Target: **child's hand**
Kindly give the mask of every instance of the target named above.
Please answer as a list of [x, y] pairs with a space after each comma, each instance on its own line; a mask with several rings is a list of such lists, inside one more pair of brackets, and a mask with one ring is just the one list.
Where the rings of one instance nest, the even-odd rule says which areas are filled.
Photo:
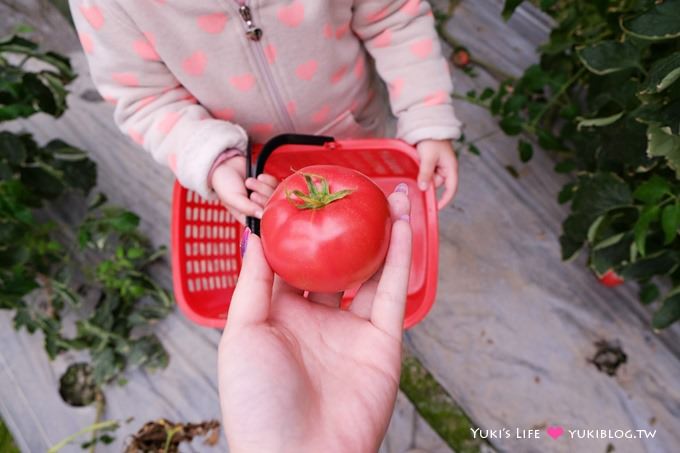
[[420, 142], [416, 146], [420, 160], [420, 166], [418, 178], [418, 185], [421, 190], [426, 191], [432, 181], [436, 187], [445, 186], [445, 190], [438, 203], [438, 209], [442, 209], [454, 198], [458, 184], [458, 166], [457, 159], [450, 140], [425, 140]]
[[[219, 198], [229, 211], [240, 223], [245, 225], [246, 216], [261, 218], [264, 206], [278, 184], [277, 180], [273, 176], [265, 174], [260, 175], [257, 179], [253, 178], [246, 179], [245, 174], [246, 162], [244, 156], [236, 156], [229, 159], [219, 166], [213, 173], [211, 182], [212, 186]], [[248, 198], [247, 189], [253, 190]]]

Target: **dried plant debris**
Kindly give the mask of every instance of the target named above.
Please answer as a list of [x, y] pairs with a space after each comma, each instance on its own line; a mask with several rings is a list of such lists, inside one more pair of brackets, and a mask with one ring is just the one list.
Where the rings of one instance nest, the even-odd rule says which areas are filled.
[[617, 371], [620, 366], [627, 362], [627, 356], [621, 347], [618, 341], [610, 342], [604, 340], [595, 341], [596, 352], [594, 356], [587, 360], [591, 363], [600, 371], [610, 376], [615, 376]]
[[178, 453], [181, 442], [191, 442], [195, 437], [204, 436], [206, 437], [204, 444], [211, 446], [217, 445], [219, 438], [220, 423], [216, 420], [207, 421], [199, 423], [174, 423], [165, 419], [160, 419], [156, 421], [146, 423], [136, 434], [132, 436], [131, 440], [124, 453]]

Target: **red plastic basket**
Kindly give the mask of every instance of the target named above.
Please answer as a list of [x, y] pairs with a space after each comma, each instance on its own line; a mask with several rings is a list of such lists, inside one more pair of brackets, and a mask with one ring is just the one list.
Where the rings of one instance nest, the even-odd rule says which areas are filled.
[[[422, 193], [417, 187], [418, 162], [416, 151], [403, 141], [388, 139], [369, 139], [337, 141], [330, 137], [290, 135], [274, 137], [251, 157], [257, 159], [254, 175], [265, 172], [282, 179], [291, 174], [293, 170], [316, 164], [340, 165], [354, 169], [368, 176], [387, 194], [391, 193], [399, 182], [408, 183], [411, 206], [411, 222], [413, 230], [413, 245], [412, 266], [404, 324], [405, 328], [412, 327], [424, 318], [434, 304], [438, 272], [438, 219], [434, 189]], [[173, 281], [175, 296], [179, 306], [189, 319], [204, 326], [221, 327], [225, 325], [230, 302], [237, 280], [241, 265], [239, 245], [243, 228], [219, 202], [206, 200], [175, 182], [173, 196], [171, 230]], [[341, 307], [349, 306], [356, 290], [346, 291]], [[252, 231], [259, 231], [259, 221], [248, 219]], [[248, 168], [248, 174], [253, 175], [252, 168]]]

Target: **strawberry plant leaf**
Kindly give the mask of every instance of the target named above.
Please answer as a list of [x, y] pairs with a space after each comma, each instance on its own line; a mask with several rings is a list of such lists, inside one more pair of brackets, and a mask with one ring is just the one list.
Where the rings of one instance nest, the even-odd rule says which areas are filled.
[[634, 198], [648, 204], [652, 204], [658, 202], [666, 195], [670, 193], [670, 185], [667, 180], [657, 175], [653, 175], [651, 178], [640, 185], [636, 188], [633, 194]]
[[680, 226], [680, 201], [676, 200], [674, 204], [664, 207], [662, 214], [662, 228], [664, 232], [664, 245], [670, 245], [676, 237], [678, 229]]
[[676, 171], [676, 177], [680, 179], [680, 137], [669, 133], [656, 126], [649, 126], [647, 135], [648, 141], [647, 153], [649, 157], [664, 157], [669, 167]]
[[592, 118], [576, 117], [578, 131], [585, 127], [600, 127], [607, 126], [616, 122], [623, 116], [625, 112], [620, 112], [606, 117]]
[[657, 285], [650, 283], [646, 283], [642, 285], [641, 284], [639, 296], [642, 303], [646, 305], [650, 304], [656, 300], [660, 295], [660, 291]]
[[680, 76], [680, 52], [676, 52], [657, 61], [651, 66], [646, 83], [642, 87], [640, 94], [645, 94], [660, 93], [673, 84]]
[[652, 326], [656, 329], [663, 329], [669, 326], [676, 321], [680, 319], [680, 294], [674, 291], [675, 293], [664, 300], [660, 309], [654, 313], [652, 320]]
[[505, 0], [504, 6], [503, 8], [502, 15], [505, 20], [508, 20], [513, 14], [516, 9], [522, 4], [524, 0]]
[[640, 66], [640, 50], [628, 41], [622, 42], [610, 40], [611, 41], [602, 41], [598, 43], [578, 49], [577, 54], [581, 61], [588, 70], [598, 75], [603, 75], [623, 70], [629, 68], [635, 68]]
[[654, 6], [649, 10], [633, 17], [625, 18], [621, 15], [621, 28], [627, 33], [641, 39], [652, 40], [665, 40], [680, 37], [680, 0], [668, 0], [661, 2], [655, 2]]
[[640, 255], [644, 256], [646, 252], [646, 241], [651, 223], [656, 221], [659, 217], [660, 209], [658, 205], [652, 205], [654, 206], [649, 206], [643, 209], [638, 220], [634, 226], [635, 244]]
[[523, 140], [519, 140], [518, 145], [518, 149], [520, 158], [522, 162], [527, 162], [532, 159], [533, 153], [533, 146], [529, 143]]

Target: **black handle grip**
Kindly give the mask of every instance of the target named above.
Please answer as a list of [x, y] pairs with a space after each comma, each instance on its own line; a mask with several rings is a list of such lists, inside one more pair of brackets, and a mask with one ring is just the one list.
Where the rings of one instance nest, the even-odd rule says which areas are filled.
[[[322, 146], [327, 143], [335, 141], [334, 137], [326, 136], [295, 134], [281, 134], [270, 139], [263, 147], [259, 155], [254, 170], [252, 159], [252, 147], [249, 142], [247, 149], [247, 160], [246, 177], [256, 177], [263, 173], [265, 164], [273, 152], [278, 148], [285, 145], [297, 145]], [[252, 232], [259, 235], [260, 231], [260, 220], [254, 217], [246, 217], [246, 223]], [[248, 196], [253, 191], [248, 190]]]

